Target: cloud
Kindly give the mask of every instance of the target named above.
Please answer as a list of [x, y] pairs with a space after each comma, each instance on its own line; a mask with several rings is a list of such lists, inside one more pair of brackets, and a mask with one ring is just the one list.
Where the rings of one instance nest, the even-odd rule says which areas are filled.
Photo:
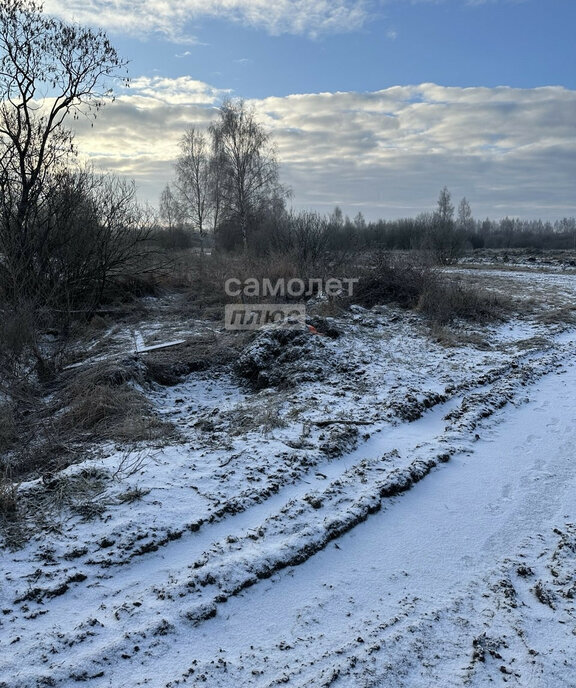
[[[167, 78], [159, 76], [151, 77], [144, 76], [132, 79], [130, 83], [130, 91], [134, 93], [134, 97], [148, 99], [139, 101], [142, 106], [148, 105], [152, 107], [157, 107], [159, 103], [174, 105], [199, 105], [214, 104], [230, 93], [230, 90], [216, 89], [203, 82], [185, 76], [174, 78]], [[128, 93], [120, 97], [123, 102], [131, 102]]]
[[[477, 217], [507, 215], [554, 217], [576, 214], [573, 181], [576, 176], [576, 92], [555, 86], [531, 89], [495, 88], [456, 88], [427, 83], [416, 86], [398, 86], [375, 92], [297, 94], [251, 101], [261, 122], [271, 131], [277, 147], [283, 180], [294, 188], [294, 205], [328, 212], [338, 203], [351, 215], [361, 210], [370, 218], [408, 216], [433, 208], [440, 188], [446, 184], [456, 200], [466, 195]], [[129, 91], [103, 110], [93, 128], [81, 122], [77, 140], [79, 148], [100, 164], [135, 178], [143, 195], [156, 204], [160, 191], [172, 175], [172, 163], [178, 151], [178, 141], [187, 126], [207, 127], [216, 114], [216, 106], [225, 93], [192, 79], [135, 78]]]
[[183, 28], [188, 22], [204, 18], [219, 18], [266, 30], [272, 34], [302, 34], [314, 37], [322, 34], [354, 31], [362, 27], [371, 18], [370, 7], [374, 7], [374, 0], [273, 0], [180, 0], [174, 3], [163, 0], [45, 0], [46, 11], [66, 19], [103, 27], [108, 30], [142, 36], [157, 33], [163, 34], [174, 40], [196, 40], [183, 32]]
[[[176, 3], [165, 0], [45, 0], [44, 6], [46, 11], [62, 18], [86, 24], [100, 26], [109, 31], [132, 35], [144, 38], [153, 34], [161, 34], [176, 42], [198, 43], [198, 39], [184, 28], [203, 18], [225, 20], [264, 30], [273, 35], [288, 34], [304, 35], [315, 38], [321, 35], [353, 32], [361, 29], [372, 20], [382, 15], [383, 8], [387, 5], [398, 4], [445, 4], [449, 0], [273, 0], [180, 0]], [[520, 4], [528, 0], [456, 0], [463, 5], [476, 6], [499, 3]], [[392, 27], [386, 34], [391, 41], [398, 36]]]

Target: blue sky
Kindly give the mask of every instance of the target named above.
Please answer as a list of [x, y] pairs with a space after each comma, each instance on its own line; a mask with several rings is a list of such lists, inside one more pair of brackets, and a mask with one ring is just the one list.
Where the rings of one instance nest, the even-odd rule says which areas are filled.
[[94, 131], [78, 128], [79, 147], [98, 164], [135, 178], [143, 197], [156, 204], [161, 189], [170, 178], [179, 138], [187, 126], [206, 127], [224, 96], [240, 96], [249, 100], [277, 142], [282, 177], [294, 190], [293, 205], [327, 211], [339, 203], [349, 215], [361, 210], [368, 218], [408, 216], [430, 209], [444, 183], [456, 198], [466, 195], [476, 216], [559, 217], [576, 214], [576, 53], [575, 41], [576, 1], [568, 0], [276, 0], [181, 0], [177, 5], [158, 0], [46, 0], [46, 10], [106, 29], [119, 52], [130, 61], [131, 88], [103, 111]]
[[188, 75], [221, 88], [233, 88], [245, 98], [262, 98], [273, 95], [331, 91], [375, 91], [391, 86], [433, 82], [448, 86], [494, 86], [505, 85], [526, 88], [549, 85], [576, 87], [576, 50], [574, 46], [576, 23], [576, 3], [572, 0], [500, 0], [471, 4], [461, 0], [413, 3], [405, 0], [396, 0], [381, 5], [373, 4], [373, 18], [368, 16], [363, 25], [352, 31], [341, 30], [312, 37], [309, 33], [272, 35], [262, 27], [215, 19], [195, 20], [186, 26], [185, 31], [196, 38], [198, 44], [184, 41], [176, 50], [173, 42], [158, 39], [145, 42], [118, 38], [116, 44], [133, 60], [131, 68], [140, 74]]

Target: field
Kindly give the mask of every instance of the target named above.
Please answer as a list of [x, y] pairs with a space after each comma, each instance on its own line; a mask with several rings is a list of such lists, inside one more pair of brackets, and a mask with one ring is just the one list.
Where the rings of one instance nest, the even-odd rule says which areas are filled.
[[[458, 321], [433, 327], [420, 312], [390, 305], [341, 309], [320, 298], [306, 305], [313, 328], [290, 333], [270, 327], [253, 334], [224, 332], [220, 322], [183, 304], [184, 296], [143, 297], [138, 311], [124, 321], [102, 318], [71, 357], [70, 407], [57, 414], [90, 435], [81, 456], [54, 474], [22, 479], [16, 490], [17, 513], [2, 522], [0, 605], [0, 684], [1, 688], [70, 687], [280, 686], [353, 688], [508, 685], [535, 688], [576, 686], [576, 449], [576, 267], [543, 261], [504, 263], [484, 261], [445, 269], [451, 280], [483, 288], [512, 301], [506, 316], [487, 322]], [[121, 429], [86, 424], [83, 402], [107, 408], [112, 381], [128, 406], [134, 393], [146, 404], [123, 417]]]

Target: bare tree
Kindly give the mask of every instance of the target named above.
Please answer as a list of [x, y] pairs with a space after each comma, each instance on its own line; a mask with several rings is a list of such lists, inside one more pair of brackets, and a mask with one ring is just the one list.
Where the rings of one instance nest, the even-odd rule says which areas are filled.
[[182, 209], [180, 204], [168, 183], [167, 183], [160, 196], [160, 205], [159, 209], [160, 215], [160, 219], [163, 220], [168, 230], [173, 230], [181, 224], [182, 220]]
[[365, 218], [362, 212], [360, 211], [359, 211], [353, 220], [354, 226], [357, 230], [362, 231], [366, 229], [367, 225]]
[[219, 171], [220, 181], [221, 212], [225, 214], [227, 220], [237, 224], [241, 234], [244, 250], [248, 250], [250, 226], [264, 205], [269, 204], [270, 199], [285, 195], [279, 183], [278, 165], [269, 135], [257, 121], [253, 109], [249, 108], [243, 100], [226, 100], [220, 108], [219, 120], [210, 127], [215, 153], [215, 163]]
[[41, 210], [38, 219], [46, 234], [46, 239], [35, 246], [36, 262], [39, 273], [38, 283], [43, 289], [43, 304], [70, 309], [80, 307], [89, 310], [97, 307], [110, 281], [122, 275], [132, 274], [140, 269], [142, 256], [146, 253], [145, 242], [149, 235], [151, 226], [145, 211], [137, 204], [134, 184], [110, 174], [96, 174], [88, 168], [74, 171], [66, 170], [55, 175], [50, 184], [50, 192]]
[[454, 206], [451, 200], [451, 195], [446, 185], [441, 191], [438, 198], [436, 210], [429, 219], [429, 223], [425, 230], [424, 246], [438, 263], [445, 265], [453, 264], [457, 261], [463, 250], [463, 234], [456, 229], [454, 218]]
[[0, 0], [0, 253], [4, 254], [0, 269], [0, 284], [7, 295], [22, 294], [24, 290], [37, 295], [41, 288], [43, 264], [40, 256], [44, 256], [54, 230], [47, 207], [59, 174], [74, 156], [73, 134], [65, 125], [67, 119], [81, 115], [94, 116], [111, 94], [110, 83], [124, 71], [125, 62], [121, 60], [103, 32], [80, 27], [45, 15], [42, 6], [34, 0]]
[[329, 222], [332, 227], [336, 229], [340, 229], [344, 226], [345, 222], [344, 216], [341, 208], [337, 204], [329, 217]]
[[447, 228], [452, 228], [454, 221], [454, 207], [451, 201], [451, 195], [447, 187], [445, 185], [440, 192], [437, 204], [437, 208], [435, 214], [437, 222]]
[[301, 269], [318, 266], [321, 258], [326, 251], [329, 237], [330, 221], [315, 212], [302, 211], [296, 214], [290, 214], [288, 220], [296, 259]]
[[457, 225], [458, 229], [467, 232], [471, 232], [474, 228], [474, 221], [472, 215], [472, 211], [468, 201], [465, 197], [462, 198], [458, 207], [458, 214]]
[[199, 233], [202, 238], [205, 233], [208, 220], [215, 211], [212, 176], [216, 168], [213, 163], [208, 141], [206, 135], [191, 126], [185, 133], [180, 141], [181, 151], [176, 163], [176, 182], [177, 196], [183, 215]]

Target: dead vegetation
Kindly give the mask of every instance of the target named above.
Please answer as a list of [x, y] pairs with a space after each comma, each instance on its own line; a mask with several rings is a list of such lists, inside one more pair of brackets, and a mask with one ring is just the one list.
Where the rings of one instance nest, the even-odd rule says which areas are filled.
[[[44, 523], [57, 511], [67, 508], [85, 517], [99, 516], [102, 512], [101, 504], [94, 503], [95, 476], [82, 473], [68, 478], [63, 470], [90, 457], [103, 441], [112, 440], [131, 446], [144, 442], [158, 444], [176, 436], [174, 427], [159, 418], [139, 384], [139, 380], [144, 380], [146, 369], [130, 359], [122, 363], [103, 363], [84, 369], [70, 370], [48, 388], [37, 385], [34, 394], [3, 406], [0, 415], [0, 440], [2, 448], [0, 464], [0, 521], [11, 542], [21, 539], [23, 525], [32, 511], [36, 514], [34, 521], [38, 524]], [[19, 490], [19, 483], [37, 480], [33, 489]]]
[[364, 269], [353, 298], [354, 303], [367, 307], [385, 304], [396, 304], [402, 308], [415, 310], [425, 315], [433, 325], [445, 325], [456, 320], [465, 320], [477, 322], [485, 322], [503, 317], [511, 308], [510, 301], [500, 295], [479, 288], [461, 284], [457, 279], [423, 261], [417, 256], [393, 255], [386, 252], [373, 257], [373, 264]]
[[248, 432], [257, 431], [266, 436], [270, 434], [273, 430], [286, 427], [288, 424], [282, 414], [282, 401], [275, 392], [273, 397], [266, 395], [253, 400], [249, 403], [238, 405], [235, 409], [224, 414], [224, 418], [230, 425], [230, 433], [235, 436], [242, 435]]
[[542, 323], [547, 325], [560, 324], [576, 325], [576, 305], [565, 305], [557, 308], [548, 309], [537, 316], [537, 320]]
[[114, 439], [132, 441], [158, 438], [157, 431], [162, 431], [162, 425], [154, 416], [150, 403], [140, 389], [136, 386], [144, 377], [144, 372], [136, 360], [129, 360], [116, 364], [100, 364], [78, 372], [69, 378], [56, 394], [52, 406], [57, 430], [69, 436], [83, 436], [92, 440]]
[[[56, 499], [54, 489], [49, 487], [67, 467], [84, 460], [104, 442], [119, 442], [128, 447], [159, 446], [168, 441], [178, 441], [178, 430], [162, 418], [150, 402], [149, 389], [179, 384], [189, 374], [228, 366], [260, 394], [272, 387], [274, 395], [305, 381], [321, 381], [326, 376], [329, 339], [341, 336], [333, 317], [355, 303], [368, 307], [389, 303], [421, 313], [429, 320], [431, 337], [446, 346], [472, 345], [486, 350], [491, 348], [481, 329], [474, 326], [502, 316], [513, 308], [500, 288], [492, 292], [479, 288], [478, 282], [463, 283], [463, 276], [453, 271], [442, 271], [400, 253], [366, 257], [366, 264], [358, 271], [362, 276], [349, 302], [341, 298], [313, 297], [307, 304], [309, 331], [267, 330], [256, 333], [227, 331], [210, 321], [223, 305], [225, 280], [232, 276], [241, 281], [251, 276], [287, 280], [299, 275], [296, 263], [289, 256], [254, 257], [190, 255], [182, 263], [178, 292], [167, 292], [157, 301], [146, 299], [139, 306], [136, 299], [129, 311], [98, 313], [90, 321], [76, 327], [66, 343], [66, 356], [59, 340], [65, 335], [57, 330], [42, 328], [35, 331], [24, 310], [16, 319], [4, 318], [0, 328], [2, 371], [5, 373], [0, 386], [0, 518], [5, 522], [19, 519], [20, 482], [42, 478], [40, 489], [52, 489], [52, 503], [59, 503], [89, 518], [101, 515], [101, 504], [88, 498], [72, 504], [63, 498]], [[263, 396], [261, 405], [239, 406], [228, 420], [233, 435], [255, 431], [267, 435], [285, 426], [292, 410]], [[192, 321], [184, 341], [169, 348], [129, 354], [129, 331], [152, 319], [163, 325], [153, 329], [147, 344], [161, 344], [169, 336], [180, 338], [185, 330], [181, 320], [192, 313], [200, 317]], [[538, 320], [546, 324], [576, 322], [576, 307], [569, 303], [545, 310], [541, 302]], [[547, 343], [539, 336], [515, 343], [518, 349], [542, 349]], [[139, 492], [127, 492], [124, 502], [142, 498]], [[176, 288], [167, 282], [160, 289]], [[349, 266], [345, 274], [355, 275]]]
[[17, 494], [18, 490], [17, 485], [13, 479], [11, 470], [9, 465], [0, 465], [0, 521], [4, 519], [11, 520], [16, 516], [18, 507]]

